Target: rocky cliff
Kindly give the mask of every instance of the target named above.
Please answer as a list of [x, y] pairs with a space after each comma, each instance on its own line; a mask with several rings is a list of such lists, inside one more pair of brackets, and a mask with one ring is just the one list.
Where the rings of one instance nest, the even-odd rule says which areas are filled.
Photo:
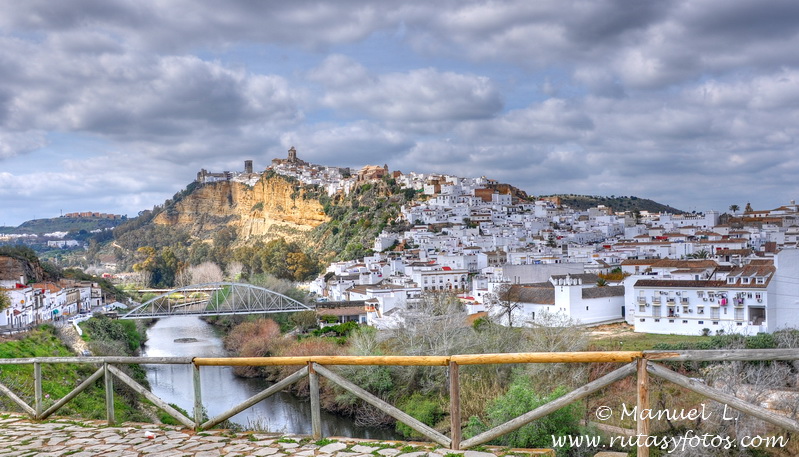
[[241, 242], [255, 238], [271, 239], [280, 236], [290, 239], [303, 237], [308, 231], [329, 220], [316, 196], [309, 194], [307, 189], [280, 176], [272, 174], [263, 174], [254, 185], [250, 186], [241, 182], [223, 181], [204, 184], [179, 200], [171, 203], [153, 220], [155, 224], [180, 228], [201, 239], [210, 239], [214, 232], [223, 227], [231, 227], [235, 229]]
[[20, 278], [24, 277], [26, 282], [38, 282], [43, 280], [46, 276], [45, 272], [38, 263], [34, 263], [28, 260], [4, 255], [0, 255], [0, 280], [20, 282]]

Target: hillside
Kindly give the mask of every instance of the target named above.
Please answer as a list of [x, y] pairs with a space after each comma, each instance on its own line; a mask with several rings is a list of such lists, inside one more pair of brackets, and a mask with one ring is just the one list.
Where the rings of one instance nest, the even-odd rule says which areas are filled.
[[570, 194], [558, 194], [541, 197], [557, 197], [561, 199], [561, 204], [578, 210], [584, 210], [601, 205], [612, 208], [612, 210], [617, 212], [628, 211], [646, 211], [654, 213], [665, 212], [676, 214], [680, 214], [684, 211], [654, 201], [649, 199], [644, 199], [633, 196], [612, 196], [608, 197]]
[[27, 221], [17, 227], [0, 227], [0, 233], [9, 234], [30, 234], [39, 235], [56, 232], [77, 232], [84, 231], [89, 232], [102, 229], [115, 227], [123, 223], [125, 219], [111, 219], [99, 217], [56, 217], [58, 218], [38, 219]]

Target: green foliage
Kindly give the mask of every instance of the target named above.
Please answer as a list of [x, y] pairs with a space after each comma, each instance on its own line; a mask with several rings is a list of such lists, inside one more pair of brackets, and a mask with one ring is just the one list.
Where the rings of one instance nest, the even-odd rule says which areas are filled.
[[317, 326], [317, 319], [315, 311], [302, 311], [300, 312], [292, 313], [289, 318], [289, 321], [297, 328], [302, 332], [306, 331]]
[[125, 342], [127, 355], [135, 355], [144, 342], [145, 338], [138, 328], [135, 321], [131, 320], [119, 320], [111, 319], [101, 314], [95, 314], [93, 318], [80, 324], [82, 328], [86, 331], [87, 338], [91, 341], [97, 340], [111, 342]]
[[0, 311], [4, 310], [12, 305], [9, 297], [5, 291], [1, 290], [0, 291]]
[[[57, 357], [68, 357], [73, 355], [56, 336], [54, 327], [47, 325], [30, 332], [22, 339], [0, 343], [0, 358]], [[42, 368], [42, 390], [45, 395], [43, 406], [48, 408], [59, 399], [67, 395], [72, 389], [95, 371], [97, 367], [87, 364], [61, 364], [43, 363]], [[97, 419], [105, 419], [105, 395], [102, 386], [103, 380], [99, 379], [94, 387], [90, 387], [71, 400], [58, 411], [59, 415]], [[18, 365], [4, 365], [0, 371], [0, 382], [7, 386], [12, 386], [14, 391], [30, 404], [33, 404], [34, 393], [33, 372], [33, 364], [22, 364]], [[122, 421], [148, 421], [148, 417], [138, 409], [138, 405], [133, 396], [127, 395], [122, 386], [116, 386], [120, 395], [115, 395], [116, 419]], [[16, 410], [16, 406], [4, 396], [0, 396], [0, 410]]]
[[251, 209], [251, 211], [262, 211], [264, 207], [264, 202], [262, 201], [260, 201], [253, 205], [253, 206]]
[[328, 336], [332, 335], [340, 337], [347, 337], [351, 333], [359, 328], [360, 326], [357, 322], [351, 321], [343, 323], [318, 329], [311, 332], [311, 335], [316, 336]]
[[[416, 393], [406, 398], [403, 402], [399, 404], [399, 408], [416, 419], [430, 426], [433, 426], [444, 417], [444, 413], [440, 407], [438, 401], [431, 397], [427, 397], [421, 394]], [[396, 431], [406, 438], [418, 438], [422, 437], [419, 433], [401, 422], [396, 422]]]
[[604, 205], [609, 207], [616, 211], [633, 211], [666, 212], [674, 214], [680, 214], [684, 211], [648, 199], [644, 199], [632, 196], [596, 196], [569, 194], [567, 195], [561, 194], [559, 195], [549, 195], [560, 197], [562, 204], [577, 210], [585, 210], [600, 205]]
[[[538, 393], [530, 377], [517, 374], [514, 379], [507, 393], [494, 400], [489, 406], [486, 412], [488, 424], [475, 417], [471, 417], [464, 433], [464, 437], [470, 437], [531, 411], [566, 394], [568, 390], [562, 386], [546, 396]], [[527, 448], [546, 447], [552, 447], [551, 435], [560, 436], [579, 433], [582, 413], [582, 406], [578, 403], [572, 403], [517, 430], [499, 438], [492, 443], [506, 446]], [[567, 449], [557, 449], [558, 455], [566, 455]]]
[[239, 247], [233, 254], [233, 258], [243, 265], [245, 278], [254, 275], [267, 274], [277, 278], [295, 281], [303, 281], [315, 277], [321, 268], [318, 260], [304, 251], [297, 242], [288, 242], [283, 238], [278, 238], [265, 243], [258, 241], [251, 246]]
[[319, 320], [324, 323], [333, 324], [337, 322], [338, 322], [338, 316], [332, 315], [319, 315]]

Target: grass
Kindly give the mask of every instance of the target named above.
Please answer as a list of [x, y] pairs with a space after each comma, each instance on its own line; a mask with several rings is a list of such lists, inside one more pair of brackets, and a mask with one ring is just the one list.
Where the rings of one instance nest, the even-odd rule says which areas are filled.
[[674, 344], [684, 343], [693, 344], [710, 341], [711, 337], [707, 336], [650, 334], [648, 333], [638, 333], [630, 331], [625, 331], [608, 335], [605, 334], [593, 336], [589, 339], [590, 349], [601, 351], [636, 351], [651, 350], [656, 345], [661, 343]]
[[[24, 358], [33, 357], [74, 356], [58, 338], [52, 326], [43, 326], [29, 333], [25, 338], [0, 343], [0, 358]], [[81, 382], [95, 372], [96, 367], [85, 364], [53, 364], [45, 363], [41, 365], [42, 375], [43, 407], [47, 408], [68, 394]], [[80, 393], [57, 411], [59, 415], [78, 417], [89, 419], [105, 419], [106, 407], [103, 380], [99, 379], [96, 383]], [[33, 364], [21, 364], [19, 365], [3, 365], [0, 369], [0, 381], [11, 389], [30, 405], [34, 403], [34, 387]], [[122, 421], [147, 421], [146, 416], [136, 410], [118, 394], [113, 397], [117, 418]], [[17, 410], [17, 405], [0, 396], [0, 407], [9, 410]]]

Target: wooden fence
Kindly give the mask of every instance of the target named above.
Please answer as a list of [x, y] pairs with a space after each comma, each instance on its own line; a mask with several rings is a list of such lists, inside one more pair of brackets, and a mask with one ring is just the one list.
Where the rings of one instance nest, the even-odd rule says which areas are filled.
[[[0, 359], [0, 364], [34, 364], [34, 406], [29, 405], [5, 385], [0, 384], [0, 391], [17, 404], [33, 419], [44, 420], [97, 380], [104, 378], [108, 424], [114, 424], [113, 384], [115, 379], [126, 384], [187, 427], [199, 430], [209, 429], [305, 377], [309, 376], [312, 434], [315, 439], [322, 439], [319, 387], [320, 375], [415, 430], [432, 441], [451, 449], [467, 449], [493, 440], [631, 375], [637, 375], [637, 411], [649, 410], [650, 376], [658, 377], [786, 430], [799, 434], [799, 422], [757, 405], [752, 404], [669, 369], [659, 362], [682, 361], [726, 362], [733, 361], [786, 361], [799, 360], [799, 349], [769, 349], [761, 350], [645, 351], [471, 354], [446, 356], [336, 356], [236, 358], [134, 357], [67, 357]], [[621, 367], [567, 394], [492, 429], [465, 440], [461, 436], [461, 409], [459, 367], [465, 365], [545, 363], [603, 363], [607, 362], [626, 363]], [[406, 366], [439, 366], [448, 368], [450, 404], [451, 436], [447, 436], [366, 391], [327, 368], [336, 365]], [[210, 419], [203, 421], [202, 414], [200, 371], [203, 366], [287, 366], [303, 366], [301, 369], [241, 403]], [[193, 366], [194, 406], [193, 418], [187, 417], [150, 392], [115, 366], [121, 364], [184, 364]], [[43, 401], [41, 365], [60, 363], [76, 363], [95, 364], [99, 368], [71, 392], [44, 410]], [[650, 424], [646, 415], [637, 414], [637, 434], [648, 437]], [[644, 441], [638, 448], [638, 457], [647, 457], [650, 451]]]

